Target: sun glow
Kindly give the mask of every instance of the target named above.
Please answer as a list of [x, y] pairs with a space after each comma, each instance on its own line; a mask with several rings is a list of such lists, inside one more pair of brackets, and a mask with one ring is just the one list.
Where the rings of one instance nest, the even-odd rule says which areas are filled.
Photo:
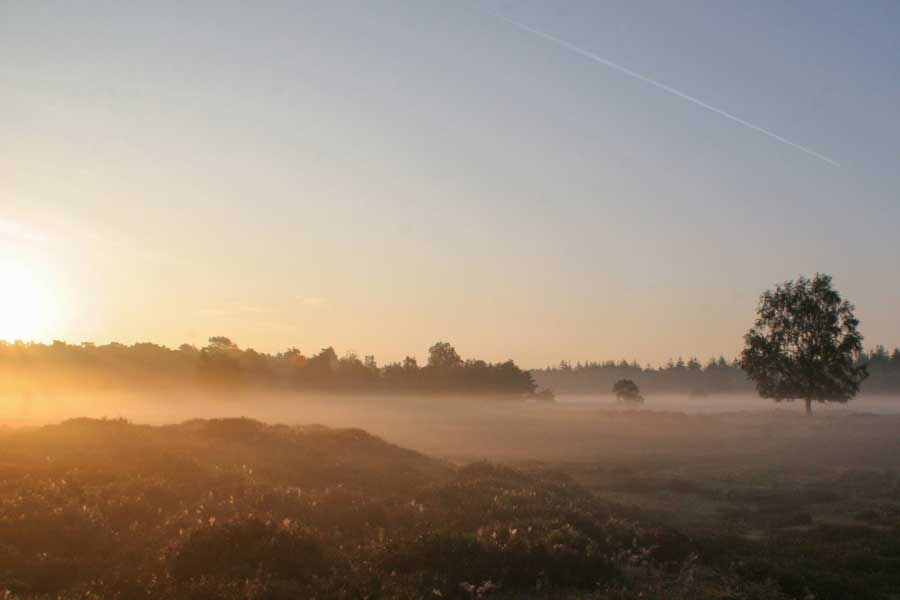
[[58, 309], [54, 293], [51, 288], [38, 272], [16, 261], [0, 259], [0, 338], [8, 341], [23, 340], [38, 340], [51, 333], [57, 317]]

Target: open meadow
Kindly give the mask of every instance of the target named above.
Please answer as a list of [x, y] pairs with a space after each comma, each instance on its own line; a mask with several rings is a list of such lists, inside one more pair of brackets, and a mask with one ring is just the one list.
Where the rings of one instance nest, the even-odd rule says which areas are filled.
[[756, 411], [694, 413], [616, 408], [604, 402], [521, 403], [485, 398], [290, 398], [270, 395], [255, 402], [193, 398], [192, 410], [225, 419], [195, 420], [163, 402], [155, 415], [148, 398], [128, 407], [117, 397], [121, 415], [145, 426], [116, 419], [75, 419], [55, 425], [7, 425], [0, 435], [0, 584], [12, 598], [324, 598], [547, 597], [572, 598], [892, 598], [900, 588], [900, 416], [828, 409], [812, 417], [756, 399]]

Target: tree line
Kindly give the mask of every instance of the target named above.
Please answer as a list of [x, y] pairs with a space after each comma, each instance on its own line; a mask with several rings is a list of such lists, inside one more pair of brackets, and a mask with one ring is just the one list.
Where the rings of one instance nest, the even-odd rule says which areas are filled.
[[657, 369], [623, 361], [571, 365], [563, 361], [559, 366], [527, 372], [510, 360], [496, 364], [476, 359], [463, 360], [451, 344], [441, 341], [429, 348], [427, 365], [420, 367], [413, 356], [379, 368], [372, 354], [361, 358], [353, 352], [339, 357], [331, 346], [308, 357], [295, 347], [274, 355], [240, 348], [228, 337], [211, 337], [203, 349], [186, 344], [175, 350], [146, 342], [129, 346], [115, 343], [99, 346], [90, 344], [0, 342], [0, 366], [8, 377], [0, 379], [0, 392], [10, 392], [8, 381], [39, 382], [43, 385], [60, 377], [88, 384], [142, 386], [192, 382], [211, 386], [327, 390], [347, 392], [423, 392], [530, 395], [540, 402], [554, 399], [554, 392], [604, 394], [612, 390], [621, 398], [642, 399], [640, 391], [700, 394], [756, 390], [761, 397], [782, 401], [803, 400], [810, 415], [812, 402], [847, 402], [863, 389], [871, 393], [900, 393], [900, 347], [889, 354], [882, 345], [865, 353], [854, 306], [833, 288], [831, 276], [818, 273], [812, 278], [800, 277], [762, 293], [754, 325], [744, 337], [745, 347], [739, 360], [714, 359], [703, 365], [695, 358], [673, 362]]
[[[540, 386], [552, 389], [559, 394], [609, 394], [614, 384], [621, 380], [633, 380], [643, 393], [672, 393], [698, 395], [735, 392], [754, 392], [754, 384], [743, 369], [739, 360], [728, 360], [721, 356], [702, 363], [696, 358], [670, 360], [664, 365], [656, 367], [626, 361], [580, 362], [574, 364], [564, 361], [557, 365], [531, 371], [535, 381]], [[884, 346], [877, 346], [872, 350], [862, 353], [856, 364], [866, 365], [869, 375], [860, 388], [864, 393], [889, 394], [900, 394], [900, 347], [889, 351]]]
[[719, 357], [702, 364], [694, 357], [686, 361], [681, 358], [658, 367], [644, 366], [629, 361], [580, 362], [572, 364], [563, 360], [559, 365], [531, 371], [538, 385], [552, 388], [556, 393], [573, 394], [608, 394], [616, 382], [623, 380], [632, 380], [644, 393], [667, 393], [704, 394], [718, 392], [752, 391], [753, 385], [741, 368], [738, 362]]
[[[562, 394], [608, 394], [618, 380], [632, 380], [645, 393], [676, 393], [696, 395], [754, 391], [754, 385], [743, 370], [739, 361], [719, 357], [702, 363], [695, 358], [671, 360], [659, 368], [626, 361], [562, 363], [542, 369], [524, 371], [512, 361], [491, 363], [475, 359], [463, 360], [451, 344], [441, 341], [430, 348], [427, 364], [420, 366], [414, 356], [379, 366], [372, 355], [360, 357], [351, 352], [340, 357], [331, 346], [309, 357], [293, 346], [277, 354], [260, 353], [250, 348], [241, 349], [227, 337], [214, 337], [201, 349], [186, 343], [175, 349], [153, 343], [71, 344], [59, 341], [48, 344], [0, 341], [0, 368], [23, 374], [32, 373], [32, 380], [61, 378], [102, 387], [134, 385], [151, 388], [172, 385], [197, 384], [209, 387], [262, 387], [291, 390], [329, 390], [355, 392], [438, 392], [532, 394], [538, 386]], [[858, 362], [866, 365], [870, 376], [862, 383], [864, 393], [900, 393], [900, 347], [891, 351], [881, 346], [862, 354]]]
[[226, 336], [210, 337], [207, 345], [200, 348], [185, 343], [176, 349], [151, 343], [96, 345], [88, 342], [76, 345], [58, 341], [49, 344], [14, 342], [0, 342], [0, 367], [9, 374], [22, 376], [8, 378], [43, 385], [76, 383], [83, 386], [156, 388], [186, 384], [225, 389], [258, 388], [347, 392], [423, 392], [518, 395], [535, 393], [536, 386], [529, 372], [521, 369], [511, 360], [495, 363], [477, 359], [463, 359], [448, 342], [438, 342], [429, 349], [427, 363], [421, 367], [413, 356], [380, 367], [372, 355], [360, 357], [354, 352], [339, 356], [331, 346], [309, 356], [294, 347], [275, 354], [257, 352], [251, 348], [243, 349]]

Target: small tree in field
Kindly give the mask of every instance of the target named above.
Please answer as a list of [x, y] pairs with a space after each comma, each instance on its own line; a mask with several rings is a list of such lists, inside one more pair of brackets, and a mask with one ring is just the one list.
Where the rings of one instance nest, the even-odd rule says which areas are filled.
[[641, 394], [638, 386], [631, 379], [620, 379], [613, 386], [612, 391], [617, 397], [618, 401], [623, 402], [640, 404], [644, 402], [644, 399]]
[[857, 363], [862, 349], [862, 336], [857, 330], [859, 322], [854, 315], [854, 306], [841, 298], [840, 294], [832, 288], [830, 275], [818, 274], [812, 280], [802, 277], [782, 284], [761, 295], [755, 324], [745, 336], [745, 348], [742, 353], [741, 366], [755, 383], [760, 396], [778, 401], [805, 400], [807, 415], [811, 414], [811, 402], [846, 402], [856, 394], [867, 373], [865, 366]]

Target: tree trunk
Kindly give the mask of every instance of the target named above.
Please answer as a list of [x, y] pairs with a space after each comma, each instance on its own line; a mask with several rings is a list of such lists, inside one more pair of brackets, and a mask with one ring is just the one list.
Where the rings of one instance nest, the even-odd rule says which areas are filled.
[[812, 411], [811, 404], [812, 400], [810, 398], [806, 398], [808, 399], [805, 399], [805, 412], [807, 416], [811, 416], [812, 415]]

